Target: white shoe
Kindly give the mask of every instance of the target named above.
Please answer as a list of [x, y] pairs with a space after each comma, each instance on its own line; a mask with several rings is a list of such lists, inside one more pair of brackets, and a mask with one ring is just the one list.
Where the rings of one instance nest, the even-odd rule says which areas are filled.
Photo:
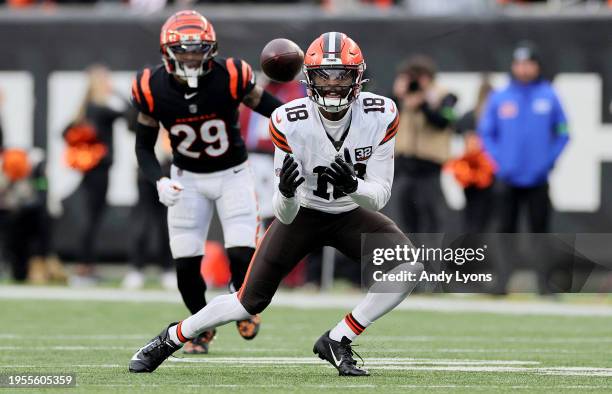
[[162, 287], [167, 290], [174, 290], [178, 289], [177, 278], [175, 273], [171, 271], [167, 271], [162, 273], [160, 280]]
[[130, 271], [124, 278], [121, 285], [123, 289], [128, 289], [132, 290], [136, 289], [140, 289], [144, 287], [145, 279], [144, 275], [139, 271]]

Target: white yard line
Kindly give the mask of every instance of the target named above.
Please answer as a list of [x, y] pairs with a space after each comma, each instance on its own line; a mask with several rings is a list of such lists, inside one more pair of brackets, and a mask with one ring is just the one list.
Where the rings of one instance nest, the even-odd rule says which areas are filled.
[[[530, 348], [526, 349], [482, 348], [409, 348], [412, 353], [464, 353], [487, 354], [534, 354], [544, 353], [555, 354], [591, 354], [598, 353], [600, 349], [591, 351], [583, 350], [559, 349], [550, 349]], [[138, 346], [96, 346], [78, 345], [72, 346], [68, 345], [30, 346], [8, 345], [0, 345], [0, 351], [37, 351], [102, 351], [107, 350], [130, 351], [135, 351]], [[257, 353], [287, 353], [296, 352], [296, 348], [275, 348], [257, 347], [251, 348], [221, 347], [222, 352]], [[376, 354], [405, 354], [407, 350], [382, 350], [378, 351], [373, 349], [366, 352], [371, 355]], [[514, 363], [514, 361], [504, 361], [503, 364]], [[222, 360], [211, 355], [212, 360]], [[410, 359], [413, 360], [422, 360], [420, 359]], [[521, 363], [529, 363], [527, 362], [518, 362]]]
[[88, 387], [127, 387], [140, 388], [169, 387], [210, 388], [270, 388], [274, 389], [278, 388], [295, 390], [296, 388], [329, 389], [369, 389], [384, 388], [427, 389], [509, 389], [540, 390], [544, 389], [551, 390], [555, 389], [578, 390], [587, 390], [608, 389], [612, 386], [602, 385], [497, 385], [472, 385], [468, 384], [464, 385], [455, 384], [445, 385], [438, 384], [432, 385], [386, 384], [340, 384], [336, 385], [328, 384], [300, 384], [296, 385], [284, 384], [192, 384], [185, 385], [181, 384], [136, 384], [91, 384], [81, 385], [77, 383], [77, 386]]
[[477, 336], [469, 336], [461, 335], [455, 336], [451, 335], [447, 336], [415, 336], [409, 335], [401, 336], [397, 336], [375, 335], [377, 336], [365, 337], [361, 340], [365, 342], [391, 341], [414, 342], [436, 342], [440, 341], [465, 342], [491, 342], [496, 344], [503, 343], [525, 343], [529, 344], [536, 343], [564, 344], [571, 343], [591, 343], [595, 344], [608, 343], [612, 343], [612, 337], [545, 337], [541, 338], [494, 336], [489, 337]]
[[[612, 377], [612, 368], [562, 366], [548, 367], [537, 367], [538, 362], [514, 360], [460, 360], [438, 359], [386, 358], [369, 358], [365, 366], [372, 370], [421, 371], [456, 372], [489, 373], [525, 373], [541, 375], [570, 376], [597, 377]], [[161, 368], [189, 367], [189, 364], [201, 364], [220, 365], [229, 364], [235, 366], [258, 367], [268, 367], [272, 365], [282, 365], [286, 367], [304, 365], [319, 365], [331, 368], [328, 364], [313, 357], [214, 357], [208, 358], [202, 357], [200, 358], [171, 358], [169, 363], [163, 364]], [[34, 368], [127, 368], [127, 364], [87, 364], [65, 365], [10, 365], [0, 365], [3, 369]]]
[[[479, 299], [453, 298], [430, 296], [415, 296], [409, 298], [397, 307], [402, 310], [438, 311], [447, 312], [475, 312], [505, 314], [521, 314], [580, 316], [612, 316], [612, 305], [570, 304], [544, 300], [536, 301], [513, 301], [501, 299]], [[147, 290], [133, 291], [129, 290], [100, 288], [86, 289], [74, 289], [62, 287], [8, 286], [0, 286], [0, 299], [16, 299], [98, 301], [133, 302], [182, 303], [179, 293], [175, 291]], [[364, 296], [358, 293], [345, 295], [280, 291], [274, 298], [273, 305], [306, 309], [335, 308], [353, 308]]]
[[[199, 363], [222, 364], [260, 364], [264, 365], [291, 364], [321, 364], [320, 360], [314, 357], [196, 357], [172, 357], [167, 361], [181, 363]], [[373, 358], [367, 357], [367, 365], [539, 365], [539, 362], [531, 361], [509, 360], [477, 360], [455, 359], [439, 359], [417, 358]]]

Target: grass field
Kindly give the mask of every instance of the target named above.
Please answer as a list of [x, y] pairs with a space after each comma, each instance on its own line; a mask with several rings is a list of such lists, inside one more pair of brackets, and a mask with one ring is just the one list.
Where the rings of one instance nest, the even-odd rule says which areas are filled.
[[208, 356], [187, 356], [175, 353], [181, 359], [168, 360], [153, 374], [129, 374], [127, 365], [132, 353], [160, 330], [162, 326], [186, 314], [180, 304], [156, 303], [80, 301], [0, 300], [0, 374], [17, 373], [76, 373], [78, 388], [44, 389], [44, 392], [102, 392], [125, 393], [140, 392], [279, 392], [368, 392], [502, 392], [519, 390], [525, 392], [612, 392], [612, 317], [510, 315], [489, 313], [395, 311], [372, 326], [356, 343], [372, 376], [365, 378], [338, 377], [336, 371], [312, 355], [312, 345], [319, 335], [334, 324], [347, 311], [328, 309], [297, 309], [272, 306], [263, 315], [263, 328], [253, 342], [242, 341], [233, 325], [222, 326]]

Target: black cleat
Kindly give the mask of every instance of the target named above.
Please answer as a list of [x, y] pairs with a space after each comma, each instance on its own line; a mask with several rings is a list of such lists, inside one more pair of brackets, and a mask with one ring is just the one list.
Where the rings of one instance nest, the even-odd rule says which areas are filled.
[[338, 371], [340, 376], [369, 376], [369, 372], [356, 366], [357, 362], [353, 358], [353, 354], [357, 354], [352, 350], [351, 341], [347, 339], [349, 338], [343, 337], [341, 342], [334, 341], [329, 336], [329, 330], [318, 339], [313, 348], [313, 352], [318, 355], [321, 359], [325, 360], [332, 364]]
[[132, 357], [129, 364], [129, 371], [135, 373], [152, 372], [164, 361], [177, 350], [182, 346], [173, 343], [168, 336], [168, 328], [179, 323], [171, 323], [168, 327], [163, 329], [160, 334], [152, 339], [143, 347], [138, 350]]

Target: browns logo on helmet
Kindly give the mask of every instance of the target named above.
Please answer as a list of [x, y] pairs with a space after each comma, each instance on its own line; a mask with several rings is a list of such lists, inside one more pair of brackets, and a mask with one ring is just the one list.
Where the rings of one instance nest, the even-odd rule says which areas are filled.
[[329, 32], [323, 34], [312, 42], [305, 54], [304, 63], [304, 70], [309, 98], [327, 112], [339, 112], [349, 107], [352, 102], [358, 97], [364, 82], [363, 76], [366, 66], [362, 53], [358, 45], [344, 33], [336, 32]]
[[198, 78], [210, 71], [212, 58], [217, 55], [217, 48], [216, 35], [212, 24], [198, 12], [191, 10], [177, 12], [169, 17], [163, 25], [160, 36], [160, 48], [164, 64], [168, 72], [187, 82], [190, 87], [197, 88]]

